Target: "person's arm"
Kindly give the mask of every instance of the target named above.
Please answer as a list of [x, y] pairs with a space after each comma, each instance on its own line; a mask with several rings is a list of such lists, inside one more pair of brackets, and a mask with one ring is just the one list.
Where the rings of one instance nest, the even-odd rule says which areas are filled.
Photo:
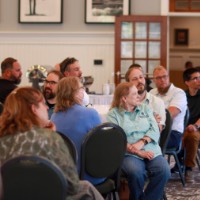
[[171, 115], [172, 119], [173, 119], [181, 112], [179, 108], [173, 106], [169, 106], [171, 107], [168, 107], [168, 109]]

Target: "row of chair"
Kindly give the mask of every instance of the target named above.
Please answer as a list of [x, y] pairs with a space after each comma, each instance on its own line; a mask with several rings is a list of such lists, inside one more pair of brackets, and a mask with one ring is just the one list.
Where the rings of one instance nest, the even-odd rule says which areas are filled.
[[[35, 156], [20, 156], [7, 161], [2, 167], [1, 170], [3, 182], [4, 194], [4, 200], [36, 200], [42, 200], [46, 199], [51, 200], [64, 200], [66, 197], [67, 183], [60, 169], [52, 163], [43, 158]], [[119, 189], [120, 179], [120, 172], [122, 163], [126, 149], [126, 142], [127, 144], [126, 136], [122, 128], [112, 123], [104, 123], [91, 130], [87, 135], [82, 145], [81, 165], [80, 179], [83, 179], [85, 173], [97, 178], [102, 177], [107, 177], [107, 179], [102, 183], [95, 186], [98, 191], [104, 196], [110, 193], [113, 199], [117, 199], [117, 195], [116, 191]], [[77, 153], [73, 143], [70, 139], [63, 135], [62, 136], [76, 164], [77, 161]]]

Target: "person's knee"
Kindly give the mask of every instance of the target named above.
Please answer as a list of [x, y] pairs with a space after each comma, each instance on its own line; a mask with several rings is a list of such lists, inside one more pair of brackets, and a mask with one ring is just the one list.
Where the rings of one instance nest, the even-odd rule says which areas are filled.
[[184, 136], [184, 142], [186, 145], [187, 142], [192, 143], [199, 143], [199, 136], [197, 132], [191, 132], [187, 134]]

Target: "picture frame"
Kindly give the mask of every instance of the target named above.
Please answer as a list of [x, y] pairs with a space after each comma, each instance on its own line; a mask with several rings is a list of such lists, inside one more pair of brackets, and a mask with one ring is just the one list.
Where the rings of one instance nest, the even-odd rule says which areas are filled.
[[189, 31], [188, 29], [175, 29], [175, 45], [188, 45]]
[[104, 0], [100, 1], [96, 0], [85, 0], [85, 23], [88, 24], [113, 24], [115, 21], [115, 16], [124, 15], [129, 15], [130, 13], [130, 0]]
[[18, 12], [18, 22], [21, 23], [42, 24], [49, 23], [54, 23], [54, 24], [63, 22], [63, 0], [18, 0], [19, 7]]

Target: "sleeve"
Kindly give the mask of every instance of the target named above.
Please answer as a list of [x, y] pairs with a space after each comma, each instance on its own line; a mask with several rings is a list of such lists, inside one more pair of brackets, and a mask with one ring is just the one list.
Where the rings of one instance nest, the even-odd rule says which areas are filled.
[[148, 118], [150, 125], [149, 129], [146, 133], [145, 135], [152, 139], [154, 142], [158, 143], [160, 135], [159, 128], [154, 116], [152, 110], [147, 108], [146, 107], [146, 112], [147, 112], [149, 117]]
[[181, 90], [178, 91], [173, 94], [173, 96], [172, 100], [169, 105], [168, 108], [170, 107], [174, 107], [178, 108], [181, 112], [184, 111], [187, 105], [187, 101], [185, 92]]

